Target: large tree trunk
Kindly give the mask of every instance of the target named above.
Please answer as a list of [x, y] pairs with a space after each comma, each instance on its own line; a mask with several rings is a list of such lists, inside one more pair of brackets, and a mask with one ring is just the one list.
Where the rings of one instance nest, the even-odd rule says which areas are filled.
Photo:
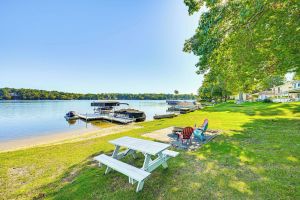
[[239, 101], [241, 102], [245, 101], [243, 99], [243, 92], [239, 92]]

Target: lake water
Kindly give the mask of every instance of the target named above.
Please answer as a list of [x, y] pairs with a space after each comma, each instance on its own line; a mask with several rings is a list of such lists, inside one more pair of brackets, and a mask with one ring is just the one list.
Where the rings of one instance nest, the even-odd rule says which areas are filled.
[[[78, 120], [75, 123], [71, 124], [64, 119], [64, 115], [69, 111], [75, 111], [79, 113], [93, 113], [93, 107], [90, 106], [91, 100], [59, 100], [55, 101], [39, 100], [32, 101], [20, 100], [15, 101], [0, 101], [0, 141], [4, 141], [50, 134], [66, 131], [70, 131], [93, 126], [104, 127], [111, 125], [108, 123], [99, 121], [86, 124], [84, 121]], [[131, 108], [134, 108], [145, 112], [146, 116], [146, 120], [152, 120], [155, 114], [165, 114], [168, 107], [165, 100], [120, 100], [120, 102], [129, 103]], [[123, 105], [119, 108], [128, 108], [128, 106]]]

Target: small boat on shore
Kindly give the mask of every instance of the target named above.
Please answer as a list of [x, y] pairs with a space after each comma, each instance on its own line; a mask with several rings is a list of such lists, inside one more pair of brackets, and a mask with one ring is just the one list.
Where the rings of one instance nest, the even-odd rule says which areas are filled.
[[72, 120], [74, 120], [79, 119], [79, 118], [76, 112], [75, 111], [71, 111], [65, 114], [67, 115], [64, 116], [67, 121]]
[[173, 114], [168, 114], [156, 115], [152, 118], [156, 119], [161, 119], [168, 118], [172, 118], [178, 116], [176, 114], [172, 113]]

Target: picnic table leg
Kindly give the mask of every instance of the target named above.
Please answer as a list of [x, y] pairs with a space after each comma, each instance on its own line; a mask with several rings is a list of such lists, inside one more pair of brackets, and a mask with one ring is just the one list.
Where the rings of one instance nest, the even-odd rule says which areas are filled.
[[135, 150], [130, 149], [129, 148], [123, 156], [124, 158], [127, 154], [131, 154], [132, 155], [134, 159], [136, 159], [136, 155]]
[[118, 160], [123, 158], [124, 157], [128, 155], [132, 155], [135, 160], [137, 156], [136, 155], [135, 150], [129, 149], [126, 150], [122, 152], [118, 152], [118, 153], [115, 158], [118, 159]]
[[[120, 147], [121, 146], [116, 145], [115, 149], [112, 155], [113, 158], [117, 158]], [[107, 166], [105, 173], [106, 174], [110, 172], [111, 170], [111, 168]]]
[[116, 145], [115, 149], [112, 155], [113, 158], [116, 158], [118, 154], [120, 147], [121, 146]]
[[168, 167], [167, 160], [170, 158], [162, 153], [159, 153], [156, 159], [152, 161], [151, 159], [151, 155], [147, 154], [145, 154], [145, 158], [144, 163], [142, 169], [148, 172], [152, 172], [155, 169], [161, 165], [164, 167], [162, 168], [166, 168]]
[[131, 184], [135, 184], [137, 181], [129, 177], [129, 183]]
[[151, 155], [147, 154], [145, 154], [145, 158], [142, 169], [146, 171], [148, 171], [149, 163], [151, 160]]
[[[166, 161], [162, 163], [163, 168], [168, 168], [168, 165]], [[165, 159], [163, 154], [161, 153], [159, 153], [158, 156], [160, 159]]]
[[142, 190], [144, 183], [144, 181], [140, 181], [140, 183], [139, 181], [136, 189], [136, 192], [138, 192]]

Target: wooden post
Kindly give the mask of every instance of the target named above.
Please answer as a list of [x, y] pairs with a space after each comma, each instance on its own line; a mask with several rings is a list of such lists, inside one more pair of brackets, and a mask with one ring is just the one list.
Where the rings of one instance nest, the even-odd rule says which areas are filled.
[[87, 127], [87, 112], [86, 114], [86, 129]]

